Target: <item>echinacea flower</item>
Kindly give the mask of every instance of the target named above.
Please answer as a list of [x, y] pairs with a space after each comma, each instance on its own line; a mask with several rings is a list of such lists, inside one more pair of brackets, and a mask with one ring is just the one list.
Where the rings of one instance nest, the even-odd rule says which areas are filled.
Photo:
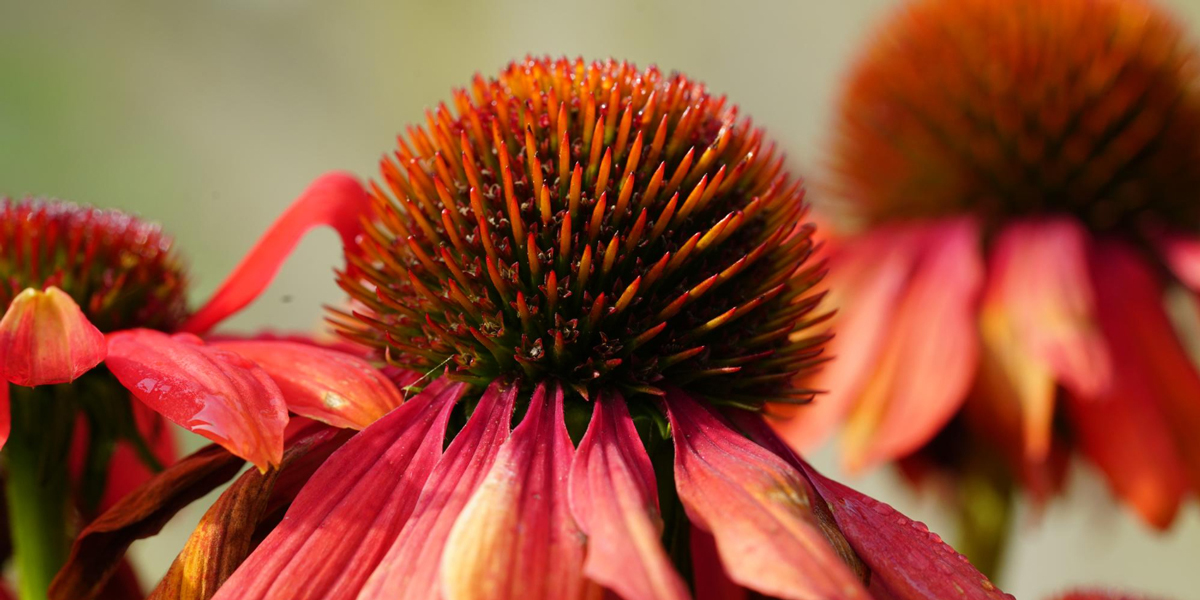
[[[360, 359], [308, 346], [276, 348], [264, 369], [227, 349], [255, 348], [255, 341], [223, 342], [210, 350], [184, 333], [173, 338], [166, 333], [183, 330], [203, 331], [249, 302], [270, 280], [282, 259], [310, 224], [330, 223], [351, 240], [360, 229], [357, 220], [341, 223], [324, 215], [324, 195], [334, 189], [343, 202], [365, 204], [366, 196], [354, 180], [336, 173], [321, 179], [265, 239], [208, 305], [189, 317], [186, 305], [186, 275], [169, 239], [155, 226], [119, 212], [48, 200], [3, 200], [0, 211], [0, 305], [6, 309], [0, 323], [0, 370], [8, 381], [0, 382], [0, 434], [11, 530], [21, 598], [44, 598], [52, 576], [66, 558], [72, 520], [67, 499], [74, 497], [85, 521], [108, 507], [174, 457], [174, 442], [163, 416], [190, 430], [224, 442], [264, 468], [282, 452], [286, 407], [305, 415], [303, 394], [289, 387], [287, 375], [269, 378], [271, 359], [289, 361], [289, 368], [314, 362], [309, 378], [344, 376], [346, 369], [368, 372], [363, 381], [381, 377]], [[325, 414], [365, 424], [400, 402], [397, 395], [371, 415], [351, 414], [353, 402]], [[156, 352], [159, 360], [152, 370], [131, 368], [126, 357], [132, 345], [142, 352]], [[347, 381], [338, 381], [331, 389], [349, 388]], [[243, 382], [258, 385], [253, 390], [237, 386]], [[130, 402], [130, 391], [145, 402]], [[216, 406], [204, 406], [213, 398], [220, 398]], [[244, 426], [250, 414], [256, 427]]]
[[[874, 41], [852, 74], [842, 103], [833, 155], [837, 191], [857, 228], [832, 241], [831, 284], [840, 315], [833, 364], [810, 385], [831, 391], [779, 428], [799, 448], [815, 443], [836, 423], [845, 422], [841, 450], [854, 469], [902, 459], [911, 472], [932, 466], [957, 475], [969, 509], [979, 510], [981, 495], [1003, 507], [1016, 484], [1042, 497], [1059, 487], [1068, 450], [1076, 449], [1103, 473], [1114, 493], [1156, 527], [1167, 527], [1186, 494], [1200, 490], [1200, 378], [1163, 303], [1169, 292], [1193, 303], [1200, 279], [1200, 58], [1170, 17], [1138, 0], [917, 0], [905, 5]], [[968, 514], [966, 525], [989, 520]]]
[[[818, 475], [775, 437], [757, 411], [767, 402], [806, 401], [811, 394], [791, 384], [818, 360], [824, 336], [811, 334], [821, 266], [808, 260], [813, 248], [800, 183], [789, 178], [765, 138], [729, 104], [690, 79], [624, 63], [529, 59], [455, 94], [455, 114], [444, 105], [429, 113], [427, 128], [411, 128], [393, 157], [385, 158], [367, 226], [339, 279], [355, 306], [332, 316], [341, 333], [407, 373], [411, 398], [329, 453], [333, 433], [320, 427], [296, 429], [279, 471], [248, 472], [211, 508], [155, 594], [192, 598], [582, 598], [608, 591], [625, 598], [737, 598], [753, 592], [781, 598], [998, 598], [1006, 596], [935, 535], [886, 506]], [[56, 584], [57, 597], [84, 597], [108, 569], [88, 562], [111, 557], [201, 492], [202, 481], [228, 467], [213, 450], [169, 470], [81, 538], [72, 564]]]

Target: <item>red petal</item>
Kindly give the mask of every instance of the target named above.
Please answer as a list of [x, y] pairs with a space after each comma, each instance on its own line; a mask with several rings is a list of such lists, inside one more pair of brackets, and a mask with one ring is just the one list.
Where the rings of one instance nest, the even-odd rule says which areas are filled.
[[732, 581], [722, 564], [717, 551], [716, 542], [711, 534], [693, 525], [690, 529], [689, 542], [690, 547], [696, 600], [746, 600], [749, 596], [748, 591]]
[[983, 269], [977, 248], [979, 242], [976, 224], [967, 218], [945, 220], [929, 227], [924, 236], [928, 246], [895, 313], [891, 332], [872, 375], [847, 425], [843, 440], [850, 468], [860, 468], [906, 455], [931, 440], [961, 406], [975, 374], [978, 352], [976, 301], [982, 283]]
[[1028, 460], [1042, 461], [1049, 451], [1057, 381], [1077, 393], [1093, 395], [1109, 385], [1111, 371], [1106, 345], [1094, 317], [1095, 305], [1087, 262], [1088, 233], [1073, 219], [1046, 219], [1012, 224], [1000, 233], [995, 243], [980, 324], [986, 355], [982, 377], [990, 381], [980, 390], [994, 404], [1012, 404], [1011, 411], [1017, 413], [1024, 447]]
[[359, 597], [364, 600], [375, 598], [382, 600], [423, 600], [433, 597], [443, 550], [451, 528], [469, 499], [488, 472], [508, 436], [517, 390], [516, 386], [505, 388], [495, 382], [486, 390], [467, 423], [451, 443], [426, 483], [412, 515], [393, 545], [365, 585]]
[[1114, 369], [1113, 384], [1107, 393], [1091, 398], [1071, 396], [1070, 408], [1084, 453], [1104, 471], [1117, 494], [1133, 504], [1147, 521], [1162, 528], [1172, 521], [1186, 487], [1187, 468], [1190, 464], [1194, 482], [1200, 486], [1200, 441], [1194, 432], [1200, 431], [1200, 380], [1176, 337], [1163, 309], [1161, 290], [1149, 268], [1142, 263], [1133, 250], [1113, 241], [1098, 243], [1091, 262], [1099, 319], [1110, 347]]
[[114, 333], [109, 336], [108, 368], [135, 397], [184, 428], [215, 441], [265, 471], [269, 465], [277, 465], [281, 461], [287, 414], [282, 394], [266, 372], [236, 354], [204, 345], [197, 337], [186, 334], [171, 336], [155, 331], [139, 329]]
[[403, 397], [389, 379], [364, 359], [341, 352], [312, 345], [281, 341], [231, 341], [210, 344], [212, 347], [231, 351], [253, 362], [268, 373], [281, 390], [291, 412], [338, 427], [362, 429], [403, 403]]
[[755, 442], [799, 469], [812, 484], [828, 508], [838, 528], [857, 556], [870, 568], [872, 594], [881, 586], [886, 597], [896, 600], [939, 600], [946, 598], [985, 600], [1012, 599], [1000, 591], [963, 556], [955, 551], [922, 523], [911, 520], [889, 506], [823, 476], [795, 454], [757, 416], [743, 412], [736, 421]]
[[1200, 239], [1172, 234], [1154, 234], [1157, 232], [1151, 232], [1152, 237], [1156, 239], [1164, 259], [1179, 280], [1193, 290], [1200, 291]]
[[814, 499], [800, 473], [774, 454], [735, 432], [707, 407], [673, 389], [665, 396], [675, 444], [675, 477], [680, 499], [694, 524], [713, 533], [724, 568], [736, 583], [761, 593], [786, 599], [829, 598], [868, 598], [864, 589], [826, 539], [809, 507]]
[[1150, 596], [1138, 595], [1112, 590], [1075, 590], [1061, 595], [1055, 596], [1052, 600], [1154, 600]]
[[119, 566], [127, 549], [133, 541], [154, 535], [180, 510], [235, 476], [244, 464], [243, 460], [231, 454], [219, 446], [211, 445], [196, 452], [164, 470], [144, 485], [121, 500], [111, 509], [85, 527], [76, 539], [67, 562], [52, 582], [49, 597], [53, 600], [81, 600], [96, 597]]
[[588, 535], [588, 549], [584, 569], [585, 575], [628, 600], [664, 598], [689, 598], [686, 586], [674, 569], [661, 544], [662, 523], [653, 468], [621, 395], [602, 393], [594, 403], [594, 412], [588, 429], [581, 441], [571, 468], [570, 501], [572, 512], [582, 531]]
[[911, 228], [884, 228], [839, 244], [830, 261], [829, 301], [837, 310], [834, 338], [829, 342], [827, 353], [836, 358], [813, 377], [809, 387], [827, 391], [808, 404], [794, 409], [794, 418], [776, 420], [773, 424], [792, 445], [800, 449], [813, 449], [820, 445], [854, 407], [875, 367], [889, 334], [895, 307], [904, 290], [922, 246], [919, 234]]
[[103, 334], [90, 322], [72, 298], [56, 287], [51, 286], [44, 291], [27, 288], [13, 299], [0, 322], [0, 365], [8, 382], [26, 386], [32, 386], [63, 383], [72, 381], [104, 360], [106, 351]]
[[[145, 463], [130, 442], [124, 441], [117, 444], [111, 459], [105, 490], [99, 505], [99, 511], [104, 512], [116, 504], [120, 499], [152, 478], [155, 474]], [[131, 406], [138, 429], [153, 455], [161, 465], [168, 466], [175, 462], [178, 455], [175, 426], [171, 424], [158, 413], [141, 403], [134, 401]]]
[[194, 600], [209, 600], [253, 549], [255, 531], [269, 513], [276, 489], [288, 478], [307, 478], [324, 459], [347, 439], [351, 433], [322, 426], [313, 427], [290, 439], [279, 469], [273, 469], [265, 474], [255, 470], [248, 470], [231, 485], [206, 512], [165, 576], [150, 595], [149, 599]]
[[268, 286], [288, 256], [303, 236], [314, 227], [325, 224], [338, 231], [345, 245], [351, 245], [361, 230], [361, 217], [368, 212], [370, 198], [356, 178], [347, 174], [334, 172], [324, 175], [312, 183], [301, 195], [270, 227], [204, 306], [194, 313], [182, 327], [181, 331], [199, 334], [205, 333], [221, 321], [248, 305]]
[[11, 416], [10, 407], [9, 386], [7, 382], [0, 381], [0, 449], [4, 446], [11, 432]]
[[585, 584], [582, 571], [584, 555], [583, 538], [569, 512], [566, 484], [574, 451], [563, 420], [563, 392], [555, 385], [550, 399], [544, 385], [539, 385], [535, 390], [525, 417], [501, 449], [491, 469], [452, 527], [441, 561], [441, 588], [444, 596], [458, 600], [474, 599], [567, 600], [583, 597]]
[[465, 390], [465, 384], [439, 381], [352, 438], [320, 467], [296, 498], [283, 519], [217, 593], [216, 598], [235, 599], [288, 598], [354, 598], [408, 518], [442, 448], [442, 442], [450, 412]]

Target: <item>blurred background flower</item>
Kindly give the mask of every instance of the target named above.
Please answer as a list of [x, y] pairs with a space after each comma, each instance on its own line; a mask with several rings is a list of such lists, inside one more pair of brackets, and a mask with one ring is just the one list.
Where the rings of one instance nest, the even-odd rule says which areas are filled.
[[[425, 108], [474, 71], [489, 73], [527, 53], [617, 57], [687, 72], [720, 93], [735, 94], [740, 107], [789, 150], [792, 168], [811, 172], [820, 162], [841, 75], [875, 24], [899, 3], [887, 0], [779, 5], [620, 1], [603, 5], [525, 2], [496, 6], [450, 1], [434, 7], [348, 2], [334, 6], [316, 2], [226, 2], [170, 6], [127, 1], [98, 6], [53, 7], [5, 1], [0, 32], [0, 190], [15, 196], [33, 192], [137, 211], [161, 222], [189, 252], [196, 298], [207, 297], [267, 224], [318, 174], [333, 167], [368, 173], [405, 124], [421, 119]], [[1117, 514], [1095, 474], [1078, 468], [1068, 484], [1068, 500], [1048, 508], [1038, 529], [1026, 527], [1031, 516], [1023, 509], [1018, 516], [1019, 538], [1011, 548], [1003, 587], [1019, 597], [1039, 597], [1078, 583], [1104, 583], [1187, 597], [1191, 559], [1200, 552], [1200, 520], [1193, 505], [1183, 511], [1169, 535], [1154, 535], [1130, 516]], [[305, 242], [263, 298], [229, 324], [243, 330], [266, 324], [304, 328], [319, 325], [320, 305], [343, 298], [330, 277], [313, 277], [314, 270], [332, 269], [341, 261], [335, 234], [320, 232]], [[852, 484], [944, 532], [953, 531], [937, 503], [897, 486], [894, 474], [881, 472]], [[134, 547], [145, 563], [163, 573], [203, 510], [196, 508], [191, 523], [177, 523], [177, 539]], [[1191, 30], [1200, 29], [1200, 6], [1192, 0], [1164, 0]]]

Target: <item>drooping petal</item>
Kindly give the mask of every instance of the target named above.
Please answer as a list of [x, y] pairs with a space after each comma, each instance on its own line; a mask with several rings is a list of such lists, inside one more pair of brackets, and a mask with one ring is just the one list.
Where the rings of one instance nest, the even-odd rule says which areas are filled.
[[998, 235], [992, 252], [988, 283], [981, 309], [981, 333], [993, 386], [998, 387], [991, 402], [1016, 402], [1024, 435], [1023, 445], [1030, 460], [1043, 460], [1049, 451], [1056, 382], [1081, 395], [1095, 395], [1109, 384], [1111, 370], [1107, 349], [1095, 318], [1094, 300], [1087, 259], [1088, 234], [1078, 222], [1068, 218], [1020, 222], [1008, 226]]
[[419, 494], [441, 452], [444, 433], [451, 410], [466, 389], [464, 384], [440, 380], [355, 436], [331, 456], [309, 480], [278, 525], [220, 588], [215, 598], [246, 600], [272, 598], [289, 599], [319, 598], [326, 599], [353, 598], [383, 556], [410, 515]]
[[217, 445], [210, 445], [177, 462], [122, 499], [111, 509], [85, 527], [76, 539], [66, 564], [59, 572], [52, 583], [49, 596], [53, 600], [83, 600], [96, 597], [119, 566], [126, 550], [133, 541], [154, 535], [180, 510], [233, 477], [244, 464], [243, 460]]
[[970, 218], [954, 218], [931, 225], [924, 233], [925, 251], [895, 312], [891, 331], [872, 374], [847, 424], [843, 439], [847, 465], [851, 468], [862, 468], [908, 454], [930, 440], [961, 406], [975, 374], [979, 348], [976, 324], [976, 305], [983, 278], [983, 268], [978, 249], [978, 226]]
[[207, 346], [198, 338], [189, 334], [171, 336], [157, 331], [139, 329], [114, 333], [109, 336], [109, 356], [106, 364], [122, 384], [138, 399], [182, 427], [217, 442], [265, 471], [269, 465], [278, 465], [282, 457], [284, 432], [287, 421], [286, 406], [280, 389], [263, 370], [244, 358], [231, 352]]
[[539, 600], [570, 600], [582, 597], [586, 588], [582, 570], [584, 555], [583, 537], [570, 514], [567, 495], [567, 481], [574, 450], [563, 421], [563, 392], [555, 385], [548, 395], [545, 385], [537, 386], [524, 419], [513, 431], [485, 478], [452, 527], [441, 562], [441, 595], [447, 600]]
[[299, 467], [310, 475], [315, 466], [309, 458], [325, 458], [349, 437], [349, 433], [321, 426], [297, 436], [289, 444], [279, 469], [273, 469], [266, 473], [250, 470], [242, 474], [207, 511], [164, 577], [148, 598], [164, 600], [209, 600], [252, 550], [253, 536], [262, 519], [268, 512], [277, 482], [283, 474], [291, 474]]
[[732, 430], [730, 426], [706, 406], [675, 390], [669, 390], [665, 398], [675, 446], [675, 480], [680, 499], [694, 524], [712, 533], [725, 569], [736, 583], [764, 594], [786, 599], [831, 598], [868, 598], [865, 589], [823, 535], [810, 506], [815, 497], [801, 474], [779, 457]]
[[584, 574], [627, 600], [665, 599], [683, 599], [688, 597], [687, 587], [674, 569], [661, 543], [662, 524], [653, 468], [622, 398], [618, 393], [600, 395], [595, 401], [592, 419], [575, 455], [570, 478], [570, 502], [572, 513], [580, 528], [588, 537], [587, 556], [584, 565]]
[[734, 422], [756, 443], [798, 469], [814, 487], [818, 496], [813, 508], [823, 502], [840, 533], [870, 570], [872, 595], [881, 587], [886, 598], [894, 600], [939, 600], [946, 598], [969, 600], [1011, 600], [1011, 596], [1000, 591], [966, 559], [920, 522], [913, 521], [887, 505], [823, 476], [791, 450], [757, 415], [739, 411]]
[[72, 381], [104, 360], [106, 352], [104, 336], [87, 318], [72, 298], [57, 287], [52, 286], [43, 291], [27, 288], [13, 299], [0, 322], [0, 365], [7, 381], [24, 386], [32, 386], [65, 383]]
[[1071, 395], [1069, 405], [1084, 453], [1103, 470], [1116, 493], [1132, 504], [1147, 521], [1162, 528], [1172, 521], [1186, 487], [1189, 469], [1195, 485], [1200, 483], [1200, 443], [1195, 434], [1200, 423], [1200, 380], [1165, 315], [1160, 286], [1132, 249], [1114, 240], [1097, 243], [1091, 266], [1096, 295], [1098, 319], [1110, 344], [1114, 369], [1113, 384], [1108, 392], [1092, 398]]
[[360, 600], [424, 600], [435, 596], [438, 572], [444, 547], [453, 524], [472, 495], [489, 471], [508, 436], [518, 387], [494, 383], [485, 391], [467, 423], [451, 443], [427, 481], [411, 516], [393, 545], [364, 586], [359, 596]]
[[312, 183], [301, 195], [270, 227], [204, 306], [194, 313], [181, 327], [181, 331], [198, 334], [204, 334], [221, 321], [248, 305], [268, 286], [288, 256], [303, 236], [314, 227], [322, 225], [330, 226], [338, 232], [345, 245], [350, 245], [361, 231], [361, 218], [369, 208], [369, 197], [356, 178], [348, 174], [335, 172], [322, 176]]
[[362, 429], [403, 403], [403, 397], [391, 381], [364, 359], [341, 352], [312, 345], [283, 341], [246, 341], [213, 342], [213, 347], [233, 352], [253, 362], [268, 373], [283, 393], [288, 409], [294, 413], [338, 427]]
[[828, 392], [815, 398], [813, 402], [790, 411], [790, 418], [777, 420], [773, 424], [789, 443], [802, 450], [815, 448], [823, 442], [853, 409], [879, 358], [889, 333], [895, 307], [904, 290], [922, 246], [918, 232], [900, 228], [883, 228], [839, 245], [830, 260], [830, 275], [826, 284], [830, 291], [828, 300], [837, 310], [835, 337], [828, 343], [828, 353], [836, 358], [813, 377], [810, 387]]
[[715, 540], [711, 534], [693, 525], [690, 529], [689, 542], [691, 554], [694, 585], [697, 600], [746, 600], [749, 596], [748, 591], [731, 580], [720, 560]]

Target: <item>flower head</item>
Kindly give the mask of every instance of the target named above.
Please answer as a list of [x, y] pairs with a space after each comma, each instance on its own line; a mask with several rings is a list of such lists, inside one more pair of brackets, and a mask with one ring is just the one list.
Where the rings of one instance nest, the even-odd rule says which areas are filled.
[[736, 108], [681, 75], [666, 76], [655, 69], [640, 72], [624, 62], [585, 66], [578, 62], [529, 61], [512, 64], [495, 79], [476, 78], [470, 89], [455, 92], [455, 115], [444, 105], [428, 114], [428, 130], [411, 128], [393, 157], [382, 160], [382, 185], [373, 185], [375, 223], [352, 251], [340, 283], [362, 307], [335, 320], [348, 337], [379, 349], [393, 364], [421, 371], [448, 365], [452, 377], [484, 385], [497, 378], [564, 382], [584, 395], [608, 388], [661, 395], [663, 386], [686, 386], [713, 398], [756, 406], [767, 400], [807, 400], [809, 393], [791, 389], [787, 381], [813, 362], [820, 339], [788, 340], [807, 326], [819, 268], [804, 262], [811, 250], [810, 227], [803, 224], [803, 188], [781, 171], [782, 160]]
[[[274, 495], [270, 473], [249, 473], [211, 509], [160, 589], [203, 589], [219, 598], [580, 598], [608, 590], [627, 598], [687, 598], [689, 572], [695, 589], [752, 590], [779, 598], [869, 598], [873, 592], [896, 598], [998, 598], [1004, 595], [936, 536], [887, 507], [820, 476], [773, 436], [758, 411], [767, 402], [806, 400], [810, 393], [793, 387], [794, 376], [816, 362], [824, 336], [810, 333], [821, 265], [809, 263], [811, 226], [803, 224], [802, 189], [763, 148], [765, 136], [699, 83], [622, 63], [527, 59], [455, 96], [456, 113], [444, 106], [429, 115], [428, 129], [410, 128], [394, 158], [382, 161], [383, 185], [372, 185], [371, 223], [349, 251], [340, 280], [355, 302], [332, 318], [344, 335], [403, 371], [401, 381], [412, 397], [328, 454], [328, 428], [296, 429], [277, 478], [305, 482]], [[85, 531], [55, 588], [56, 597], [85, 597], [115, 564], [113, 546], [129, 543], [147, 517], [193, 490], [165, 493], [170, 483], [207, 472], [213, 462], [196, 458], [113, 510], [103, 524]], [[252, 551], [251, 538], [261, 526], [270, 531]], [[281, 520], [271, 502], [288, 505]]]
[[1113, 490], [1155, 526], [1169, 525], [1185, 492], [1200, 488], [1200, 380], [1163, 308], [1163, 292], [1184, 285], [1196, 290], [1199, 223], [1194, 191], [1200, 187], [1200, 57], [1171, 19], [1146, 2], [1118, 0], [917, 0], [905, 6], [881, 31], [848, 79], [833, 150], [836, 188], [860, 230], [831, 241], [831, 285], [840, 313], [832, 352], [840, 357], [811, 384], [832, 391], [780, 430], [797, 445], [811, 445], [837, 422], [846, 422], [843, 446], [848, 464], [857, 468], [902, 459], [911, 474], [932, 466], [977, 482], [982, 477], [1003, 506], [1014, 479], [1040, 498], [1058, 489], [1069, 449], [1078, 449], [1107, 475]]

